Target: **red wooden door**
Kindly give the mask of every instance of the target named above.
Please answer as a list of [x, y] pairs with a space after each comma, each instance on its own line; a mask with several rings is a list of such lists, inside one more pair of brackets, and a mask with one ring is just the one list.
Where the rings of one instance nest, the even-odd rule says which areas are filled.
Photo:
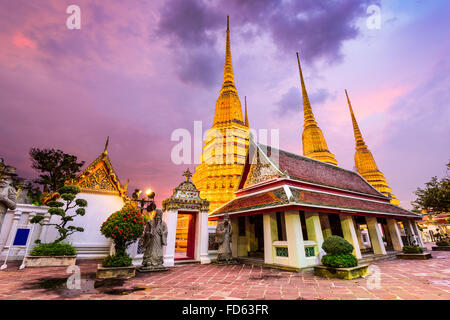
[[188, 259], [193, 259], [195, 254], [195, 237], [196, 215], [195, 213], [191, 213], [189, 217], [188, 239], [187, 244], [187, 251], [186, 255]]

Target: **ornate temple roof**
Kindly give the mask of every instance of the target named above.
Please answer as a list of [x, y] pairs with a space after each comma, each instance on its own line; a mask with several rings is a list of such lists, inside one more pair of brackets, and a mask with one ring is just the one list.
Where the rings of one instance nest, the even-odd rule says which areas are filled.
[[235, 199], [212, 212], [211, 217], [221, 216], [225, 213], [240, 214], [254, 214], [269, 210], [274, 211], [278, 208], [298, 210], [308, 209], [312, 210], [338, 213], [365, 214], [380, 216], [391, 216], [420, 218], [416, 214], [390, 203], [390, 199], [378, 191], [362, 177], [358, 173], [303, 156], [297, 155], [281, 150], [258, 144], [251, 139], [248, 157]]
[[179, 184], [173, 191], [172, 196], [166, 199], [162, 202], [163, 210], [164, 211], [174, 210], [191, 209], [208, 212], [209, 208], [209, 201], [200, 197], [200, 191], [196, 187], [192, 181], [190, 180], [192, 175], [188, 168], [183, 174], [186, 178], [186, 180]]
[[109, 141], [109, 136], [108, 138], [103, 153], [99, 156], [80, 173], [73, 179], [65, 183], [79, 186], [83, 192], [92, 193], [98, 193], [118, 195], [122, 197], [125, 201], [129, 200], [127, 193], [128, 182], [124, 185], [121, 184], [117, 174], [116, 173], [113, 168], [110, 160], [107, 154], [107, 149]]

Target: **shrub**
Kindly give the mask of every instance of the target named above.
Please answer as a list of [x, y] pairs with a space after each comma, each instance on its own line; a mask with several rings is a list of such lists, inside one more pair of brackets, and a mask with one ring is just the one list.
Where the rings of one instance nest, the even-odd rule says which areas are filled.
[[76, 248], [71, 245], [72, 244], [59, 242], [54, 242], [52, 243], [40, 243], [31, 250], [30, 253], [31, 256], [71, 256], [76, 254], [77, 252]]
[[341, 254], [331, 255], [327, 254], [323, 256], [321, 261], [323, 265], [330, 267], [337, 268], [345, 268], [354, 267], [358, 265], [358, 262], [355, 256], [351, 254]]
[[111, 238], [114, 243], [116, 254], [117, 255], [125, 256], [127, 247], [140, 238], [143, 232], [145, 224], [144, 218], [139, 209], [135, 208], [130, 205], [126, 205], [120, 210], [111, 214], [108, 218], [102, 225], [100, 229], [101, 233], [107, 238]]
[[404, 254], [406, 254], [423, 253], [423, 249], [419, 246], [404, 246], [402, 250]]
[[329, 255], [333, 255], [350, 254], [352, 253], [354, 248], [352, 244], [351, 244], [343, 238], [339, 236], [331, 236], [327, 238], [326, 238], [322, 245], [322, 249]]
[[436, 244], [438, 246], [450, 246], [450, 241], [444, 240], [440, 241], [437, 241]]
[[122, 254], [118, 254], [110, 255], [103, 259], [102, 264], [105, 267], [121, 267], [130, 266], [132, 263], [132, 258], [126, 253]]

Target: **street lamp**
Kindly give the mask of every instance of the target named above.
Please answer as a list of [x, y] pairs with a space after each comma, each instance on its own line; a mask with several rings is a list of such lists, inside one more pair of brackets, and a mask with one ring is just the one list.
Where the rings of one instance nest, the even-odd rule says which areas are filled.
[[144, 210], [145, 205], [148, 204], [146, 208], [147, 212], [151, 212], [156, 209], [156, 205], [154, 202], [155, 194], [156, 193], [151, 190], [153, 189], [147, 189], [145, 193], [148, 199], [149, 200], [145, 200], [144, 197], [140, 200], [139, 198], [142, 192], [140, 189], [135, 189], [134, 193], [133, 193], [132, 197], [134, 202], [140, 203], [140, 208]]

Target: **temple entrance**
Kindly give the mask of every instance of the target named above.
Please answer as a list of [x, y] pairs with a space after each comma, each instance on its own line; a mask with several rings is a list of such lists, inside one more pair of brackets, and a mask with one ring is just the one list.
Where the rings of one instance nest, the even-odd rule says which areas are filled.
[[249, 217], [249, 221], [251, 230], [250, 231], [250, 251], [248, 252], [248, 256], [258, 258], [264, 258], [264, 240], [263, 219], [263, 215], [254, 215]]
[[177, 223], [175, 243], [175, 260], [181, 260], [194, 259], [195, 249], [195, 237], [196, 213], [186, 212], [179, 211], [177, 219]]

